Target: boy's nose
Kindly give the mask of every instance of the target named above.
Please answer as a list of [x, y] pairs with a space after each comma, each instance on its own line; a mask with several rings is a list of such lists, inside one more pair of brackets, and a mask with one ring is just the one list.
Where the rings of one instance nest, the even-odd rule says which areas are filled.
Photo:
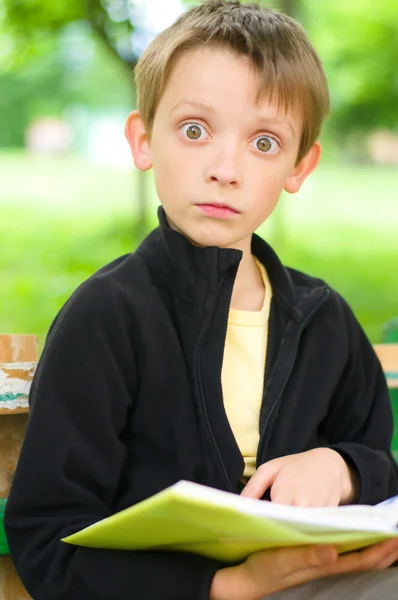
[[217, 183], [223, 186], [227, 186], [230, 185], [234, 187], [240, 186], [242, 182], [242, 172], [238, 152], [229, 150], [229, 151], [220, 152], [215, 156], [212, 157], [206, 172], [206, 181], [209, 183]]

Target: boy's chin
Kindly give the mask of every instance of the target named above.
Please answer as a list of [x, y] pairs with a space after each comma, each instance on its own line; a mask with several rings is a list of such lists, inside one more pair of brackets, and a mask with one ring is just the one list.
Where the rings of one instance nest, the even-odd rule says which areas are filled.
[[232, 232], [223, 221], [203, 224], [195, 223], [186, 223], [174, 221], [168, 217], [167, 218], [170, 227], [183, 235], [196, 247], [210, 247], [233, 248], [239, 247], [239, 245], [236, 241], [236, 235], [232, 236]]
[[213, 232], [193, 232], [190, 234], [184, 234], [189, 240], [192, 244], [198, 247], [221, 247], [219, 248], [237, 247], [230, 235], [225, 235], [224, 231], [221, 233]]

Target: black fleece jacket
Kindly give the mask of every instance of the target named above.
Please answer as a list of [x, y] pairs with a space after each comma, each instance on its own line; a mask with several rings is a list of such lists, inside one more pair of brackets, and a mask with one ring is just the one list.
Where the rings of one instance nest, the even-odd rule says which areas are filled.
[[[124, 256], [107, 265], [80, 286], [58, 314], [50, 330], [32, 386], [30, 418], [6, 510], [5, 523], [11, 554], [21, 579], [34, 600], [208, 600], [212, 578], [221, 565], [215, 560], [183, 553], [102, 550], [72, 547], [59, 539], [150, 496], [183, 478], [239, 494], [244, 464], [224, 410], [220, 377], [230, 298], [241, 255], [240, 250], [194, 247], [188, 240], [168, 227], [163, 210], [159, 210], [160, 226], [147, 237], [135, 253]], [[284, 267], [270, 247], [254, 234], [252, 251], [266, 267], [273, 289], [257, 465], [274, 458], [322, 446], [336, 449], [359, 474], [361, 503], [374, 504], [398, 493], [397, 468], [390, 453], [392, 417], [385, 379], [376, 355], [345, 301], [321, 281]]]

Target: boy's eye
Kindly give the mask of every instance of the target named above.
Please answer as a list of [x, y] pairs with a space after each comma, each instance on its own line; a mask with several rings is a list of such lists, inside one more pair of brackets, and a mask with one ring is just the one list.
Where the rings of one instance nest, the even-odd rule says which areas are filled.
[[279, 144], [276, 139], [269, 136], [261, 136], [257, 137], [254, 141], [256, 147], [259, 151], [264, 153], [273, 154], [277, 152], [279, 148]]
[[201, 137], [204, 130], [204, 128], [198, 124], [190, 123], [184, 125], [182, 129], [187, 137], [192, 140], [196, 140], [200, 138]]

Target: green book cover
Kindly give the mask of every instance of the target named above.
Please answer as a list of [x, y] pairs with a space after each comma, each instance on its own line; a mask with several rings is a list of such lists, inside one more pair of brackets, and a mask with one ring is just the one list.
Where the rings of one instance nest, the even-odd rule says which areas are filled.
[[331, 508], [306, 508], [282, 505], [270, 502], [248, 498], [185, 481], [181, 481], [156, 495], [96, 523], [63, 539], [67, 543], [87, 547], [132, 550], [148, 550], [187, 551], [230, 562], [241, 561], [253, 552], [274, 547], [328, 543], [335, 544], [341, 553], [364, 547], [382, 540], [398, 536], [398, 506], [393, 504], [373, 507], [365, 506], [350, 506]]

